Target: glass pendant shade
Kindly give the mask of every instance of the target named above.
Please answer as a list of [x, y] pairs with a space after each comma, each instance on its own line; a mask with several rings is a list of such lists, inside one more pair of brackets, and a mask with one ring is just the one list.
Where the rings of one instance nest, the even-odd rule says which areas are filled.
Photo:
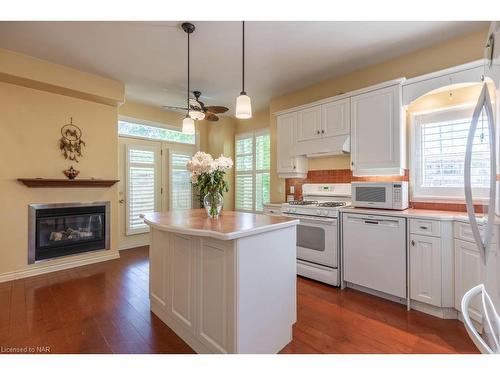
[[248, 119], [252, 117], [252, 114], [251, 101], [250, 97], [245, 94], [247, 93], [242, 93], [237, 97], [236, 102], [236, 112], [235, 114], [237, 118], [242, 119]]
[[191, 135], [195, 134], [195, 125], [194, 120], [190, 117], [186, 117], [185, 119], [184, 117], [182, 128], [182, 133], [186, 134]]
[[192, 110], [190, 111], [189, 112], [189, 117], [190, 117], [194, 120], [203, 120], [205, 117], [205, 113], [204, 113], [201, 111], [196, 110]]

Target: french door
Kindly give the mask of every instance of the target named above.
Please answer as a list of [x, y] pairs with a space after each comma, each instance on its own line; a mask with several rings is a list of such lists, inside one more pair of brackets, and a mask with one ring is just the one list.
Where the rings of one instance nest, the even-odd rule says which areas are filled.
[[120, 242], [131, 242], [126, 237], [137, 235], [148, 232], [150, 227], [145, 225], [139, 215], [159, 211], [187, 209], [192, 208], [194, 202], [190, 180], [190, 175], [186, 168], [186, 163], [196, 151], [197, 147], [193, 145], [186, 145], [125, 137], [119, 137], [120, 153], [120, 175], [119, 194], [121, 207], [120, 212], [123, 233]]

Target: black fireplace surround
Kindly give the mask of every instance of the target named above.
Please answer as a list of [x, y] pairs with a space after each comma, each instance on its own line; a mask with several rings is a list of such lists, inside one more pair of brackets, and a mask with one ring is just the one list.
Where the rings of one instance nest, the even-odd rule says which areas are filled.
[[29, 264], [50, 259], [96, 250], [109, 249], [109, 202], [95, 202], [91, 203], [71, 203], [38, 205], [38, 204], [29, 205], [29, 239], [28, 260]]

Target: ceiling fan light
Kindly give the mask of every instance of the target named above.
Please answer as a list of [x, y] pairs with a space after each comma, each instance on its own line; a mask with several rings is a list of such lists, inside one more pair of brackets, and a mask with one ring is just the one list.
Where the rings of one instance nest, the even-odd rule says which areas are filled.
[[195, 125], [194, 120], [190, 117], [185, 117], [183, 121], [182, 128], [182, 133], [185, 134], [190, 135], [194, 135], [195, 133]]
[[241, 119], [248, 119], [252, 117], [252, 114], [251, 101], [250, 97], [246, 95], [247, 94], [243, 92], [237, 97], [236, 102], [236, 112], [235, 114], [236, 118]]
[[196, 110], [192, 110], [189, 112], [189, 116], [194, 120], [203, 120], [205, 117], [205, 113], [201, 112], [203, 111]]

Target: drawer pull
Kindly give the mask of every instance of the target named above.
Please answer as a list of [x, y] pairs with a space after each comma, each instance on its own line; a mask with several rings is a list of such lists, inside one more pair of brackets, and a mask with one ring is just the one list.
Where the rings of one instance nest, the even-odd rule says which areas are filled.
[[425, 230], [429, 229], [428, 228], [427, 226], [420, 226], [420, 229]]

